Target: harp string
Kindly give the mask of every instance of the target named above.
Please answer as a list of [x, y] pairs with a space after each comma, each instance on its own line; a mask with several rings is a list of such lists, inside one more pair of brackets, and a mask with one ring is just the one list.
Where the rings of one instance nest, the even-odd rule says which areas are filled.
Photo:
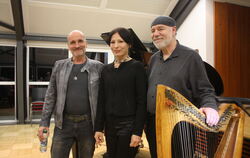
[[172, 153], [174, 158], [208, 158], [213, 157], [212, 151], [215, 149], [218, 144], [216, 135], [212, 132], [208, 132], [204, 130], [194, 126], [191, 124], [187, 122], [182, 121], [176, 125], [178, 127], [173, 134], [173, 147], [174, 153]]
[[204, 158], [208, 157], [208, 147], [209, 145], [207, 139], [208, 139], [207, 134], [207, 132], [202, 130], [198, 128], [196, 128], [195, 132], [196, 136], [195, 147], [195, 152], [194, 157], [203, 158], [204, 156]]
[[187, 153], [187, 157], [191, 157], [192, 153], [191, 155], [191, 147], [192, 141], [190, 135], [191, 137], [190, 131], [191, 133], [190, 129], [190, 125], [189, 127], [188, 123], [183, 124], [185, 125], [185, 129], [188, 129], [184, 131], [186, 131], [186, 135], [187, 139], [186, 138], [187, 142], [186, 140], [187, 144], [186, 142], [187, 146], [187, 150], [188, 148]]
[[[243, 120], [243, 118], [237, 127], [232, 127], [231, 121], [237, 121], [235, 117], [235, 112], [239, 111], [240, 117], [244, 113], [236, 105], [232, 104], [226, 104], [221, 108], [219, 113], [220, 117], [219, 123], [215, 126], [211, 127], [206, 124], [205, 121], [206, 120], [205, 115], [200, 112], [195, 106], [184, 97], [175, 90], [163, 85], [158, 85], [157, 92], [156, 121], [157, 143], [157, 154], [162, 158], [179, 158], [186, 157], [184, 158], [195, 157], [208, 158], [216, 156], [221, 158], [222, 152], [226, 151], [228, 157], [240, 157], [241, 153], [241, 150], [235, 149], [235, 146], [242, 146], [241, 139], [242, 137], [239, 138], [235, 137], [230, 137], [230, 141], [234, 141], [235, 139], [236, 144], [230, 142], [230, 146], [233, 150], [225, 148], [225, 143], [227, 143], [228, 133], [228, 129], [233, 128], [236, 130], [241, 129]], [[202, 149], [203, 144], [198, 142], [198, 134], [192, 131], [194, 127], [198, 130], [207, 131], [204, 137], [208, 137], [206, 144], [208, 144], [204, 151], [205, 154], [203, 154], [194, 148]], [[221, 141], [216, 143], [210, 139], [212, 133], [218, 133], [221, 128], [226, 123], [230, 128], [227, 127]], [[184, 127], [188, 124], [183, 125], [179, 125], [180, 122], [185, 122], [192, 125], [193, 127]], [[184, 149], [189, 147], [187, 146], [191, 146], [192, 150], [186, 152]], [[181, 127], [186, 129], [190, 128], [189, 132], [183, 131]], [[211, 152], [210, 143], [213, 148], [215, 148], [215, 152]], [[239, 132], [240, 136], [242, 133], [242, 129]], [[228, 124], [226, 120], [230, 120]], [[191, 142], [188, 143], [187, 144], [186, 140]], [[174, 136], [178, 134], [178, 137]]]
[[[196, 139], [196, 133], [193, 126], [190, 123], [182, 121], [177, 124], [173, 132], [172, 137], [172, 148], [173, 152], [172, 153], [174, 158], [193, 158], [194, 156], [195, 150], [194, 146]], [[201, 144], [196, 144], [199, 145]]]

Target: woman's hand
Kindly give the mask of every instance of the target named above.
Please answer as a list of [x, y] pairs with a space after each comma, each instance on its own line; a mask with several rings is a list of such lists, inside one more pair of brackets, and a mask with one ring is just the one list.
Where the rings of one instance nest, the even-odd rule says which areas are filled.
[[132, 135], [131, 138], [130, 147], [136, 147], [140, 145], [141, 141], [141, 137], [136, 135]]
[[95, 132], [95, 136], [94, 137], [96, 141], [96, 144], [97, 146], [104, 142], [104, 136], [103, 132]]

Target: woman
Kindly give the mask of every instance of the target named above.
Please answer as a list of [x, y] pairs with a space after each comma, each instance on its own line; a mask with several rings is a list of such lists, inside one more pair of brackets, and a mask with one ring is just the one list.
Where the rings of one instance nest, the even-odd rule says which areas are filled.
[[109, 158], [134, 158], [137, 151], [138, 146], [141, 141], [141, 137], [144, 125], [146, 114], [146, 75], [143, 64], [129, 57], [129, 49], [133, 46], [131, 34], [126, 28], [116, 28], [109, 33], [108, 43], [113, 53], [115, 58], [114, 62], [105, 66], [101, 74], [99, 95], [95, 126], [95, 135], [96, 143], [99, 144], [103, 142], [103, 130], [105, 130], [106, 141]]

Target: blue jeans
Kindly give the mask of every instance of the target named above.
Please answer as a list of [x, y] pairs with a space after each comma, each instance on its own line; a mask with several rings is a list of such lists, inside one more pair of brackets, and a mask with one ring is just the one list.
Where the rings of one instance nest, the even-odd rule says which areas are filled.
[[94, 134], [93, 130], [92, 121], [90, 120], [86, 120], [79, 122], [73, 122], [72, 120], [64, 119], [62, 129], [55, 127], [54, 132], [52, 145], [51, 150], [51, 158], [68, 158], [69, 156], [70, 150], [75, 141], [77, 141], [78, 145], [79, 157], [82, 158], [92, 158], [94, 153], [95, 145]]

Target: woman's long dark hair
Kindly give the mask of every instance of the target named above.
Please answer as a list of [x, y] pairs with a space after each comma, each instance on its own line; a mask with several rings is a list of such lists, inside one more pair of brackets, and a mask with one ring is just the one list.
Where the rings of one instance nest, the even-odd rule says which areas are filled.
[[119, 27], [114, 29], [109, 33], [108, 44], [110, 46], [111, 39], [114, 34], [117, 33], [121, 36], [121, 37], [127, 44], [132, 46], [133, 43], [130, 31], [128, 29], [121, 27]]
[[119, 27], [114, 29], [110, 32], [109, 33], [108, 40], [107, 42], [110, 47], [110, 45], [111, 39], [114, 34], [117, 33], [118, 33], [125, 42], [129, 45], [130, 45], [129, 50], [129, 56], [137, 60], [142, 61], [142, 58], [140, 53], [136, 53], [134, 49], [133, 50], [134, 46], [134, 39], [132, 34], [129, 29], [123, 28], [124, 27]]

